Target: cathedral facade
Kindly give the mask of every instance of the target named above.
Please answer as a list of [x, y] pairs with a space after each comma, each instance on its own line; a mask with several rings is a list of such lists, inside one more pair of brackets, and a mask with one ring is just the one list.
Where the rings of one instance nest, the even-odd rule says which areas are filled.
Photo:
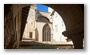
[[[57, 21], [53, 21], [54, 17], [55, 19], [54, 15], [55, 13], [53, 9], [53, 12], [45, 12], [37, 10], [37, 6], [35, 5], [31, 5], [27, 19], [27, 21], [24, 31], [23, 36], [23, 40], [26, 40], [26, 42], [28, 38], [29, 41], [35, 41], [43, 43], [41, 42], [45, 43], [54, 44], [57, 44], [55, 43], [60, 44], [60, 42], [66, 42], [65, 38], [64, 37], [62, 34], [58, 34], [61, 32], [57, 30], [59, 29], [57, 24], [56, 26], [55, 23]], [[61, 38], [63, 39], [64, 38], [64, 41], [61, 41], [60, 37]]]
[[[52, 19], [50, 19], [51, 17], [50, 18], [51, 13], [47, 12], [40, 11], [36, 10], [38, 8], [34, 5], [32, 5], [30, 9], [28, 17], [27, 22], [25, 29], [25, 31], [23, 37], [24, 38], [28, 38], [38, 41], [51, 41], [52, 39], [51, 40], [52, 36], [51, 34], [52, 24]], [[46, 36], [46, 37], [45, 38], [45, 36]]]

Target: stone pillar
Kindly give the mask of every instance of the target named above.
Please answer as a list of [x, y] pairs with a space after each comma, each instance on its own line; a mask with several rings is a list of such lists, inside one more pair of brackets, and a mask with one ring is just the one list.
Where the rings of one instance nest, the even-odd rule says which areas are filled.
[[[74, 49], [83, 49], [83, 36], [82, 36], [79, 34], [75, 35], [71, 35], [74, 37], [72, 38], [71, 38], [73, 42], [74, 46]], [[75, 37], [76, 37], [76, 38], [75, 39]]]

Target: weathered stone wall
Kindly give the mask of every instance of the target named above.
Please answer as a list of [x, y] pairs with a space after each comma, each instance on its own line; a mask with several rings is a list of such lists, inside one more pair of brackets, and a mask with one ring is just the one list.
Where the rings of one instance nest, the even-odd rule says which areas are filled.
[[11, 10], [8, 14], [8, 15], [5, 16], [4, 21], [4, 48], [16, 48], [15, 43], [16, 45], [16, 39], [15, 26], [15, 20], [13, 18], [13, 12]]
[[29, 3], [28, 5], [26, 4], [12, 4], [14, 5], [10, 4], [11, 5], [5, 4], [4, 9], [4, 48], [7, 49], [19, 48], [20, 37], [21, 31], [21, 26], [22, 12], [22, 8], [26, 6], [29, 6]]

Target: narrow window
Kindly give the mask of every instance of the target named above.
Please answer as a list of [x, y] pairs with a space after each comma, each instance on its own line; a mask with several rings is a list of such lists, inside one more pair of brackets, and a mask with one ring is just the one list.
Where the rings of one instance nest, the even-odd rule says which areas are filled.
[[32, 32], [30, 32], [30, 38], [32, 38]]

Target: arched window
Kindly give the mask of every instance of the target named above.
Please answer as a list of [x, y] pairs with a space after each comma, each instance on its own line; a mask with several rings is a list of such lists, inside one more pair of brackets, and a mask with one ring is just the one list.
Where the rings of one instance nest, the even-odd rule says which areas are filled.
[[45, 41], [51, 41], [51, 30], [49, 25], [47, 23], [43, 28], [43, 36], [42, 40]]

